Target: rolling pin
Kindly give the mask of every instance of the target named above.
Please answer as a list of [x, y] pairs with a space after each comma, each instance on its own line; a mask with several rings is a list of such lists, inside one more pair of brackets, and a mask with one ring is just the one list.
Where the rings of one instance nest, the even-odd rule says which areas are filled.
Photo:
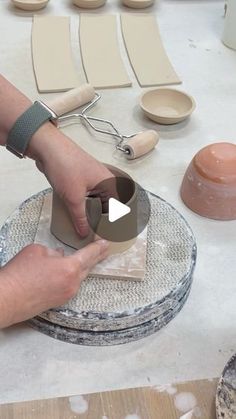
[[[58, 96], [46, 104], [57, 114], [59, 121], [66, 121], [72, 118], [77, 118], [82, 119], [89, 124], [89, 126], [98, 132], [114, 136], [120, 140], [116, 148], [124, 153], [127, 159], [132, 160], [147, 154], [155, 148], [159, 140], [159, 136], [157, 132], [153, 130], [149, 130], [136, 134], [132, 136], [128, 135], [122, 135], [109, 120], [102, 119], [89, 116], [85, 113], [101, 98], [99, 94], [95, 92], [94, 88], [89, 84], [85, 84], [77, 88], [71, 90]], [[92, 121], [100, 122], [113, 128], [113, 131], [109, 130], [104, 130], [96, 127]], [[81, 113], [77, 113], [66, 115], [69, 112], [86, 104], [89, 104]]]

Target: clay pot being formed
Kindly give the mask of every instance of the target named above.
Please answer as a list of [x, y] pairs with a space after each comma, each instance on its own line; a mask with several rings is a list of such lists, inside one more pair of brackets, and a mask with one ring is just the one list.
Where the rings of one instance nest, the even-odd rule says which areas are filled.
[[185, 204], [192, 210], [198, 214], [205, 217], [218, 220], [236, 220], [236, 145], [231, 143], [223, 142], [209, 145], [199, 151], [192, 160], [185, 174], [181, 188], [181, 197]]
[[[102, 205], [99, 198], [87, 198], [86, 208], [88, 217], [93, 228], [91, 228], [88, 237], [81, 238], [76, 231], [68, 210], [62, 199], [53, 190], [52, 218], [51, 219], [51, 232], [55, 237], [65, 244], [76, 249], [80, 249], [95, 240], [100, 238], [107, 238], [110, 242], [109, 254], [113, 254], [123, 252], [132, 246], [136, 240], [137, 230], [137, 221], [136, 217], [137, 209], [137, 188], [136, 184], [129, 175], [119, 169], [109, 165], [105, 166], [115, 175], [117, 191], [120, 201], [131, 208], [131, 212], [125, 216], [112, 223], [108, 220], [108, 213], [102, 213]], [[129, 231], [130, 240], [122, 241], [123, 231]], [[109, 237], [116, 237], [119, 241], [113, 242]], [[128, 180], [124, 184], [122, 179]]]

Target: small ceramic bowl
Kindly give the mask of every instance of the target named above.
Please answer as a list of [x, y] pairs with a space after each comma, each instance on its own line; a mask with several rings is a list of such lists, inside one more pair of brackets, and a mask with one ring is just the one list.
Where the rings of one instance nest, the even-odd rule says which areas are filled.
[[205, 217], [218, 220], [236, 220], [236, 145], [231, 143], [223, 142], [209, 145], [199, 151], [192, 160], [185, 174], [180, 191], [182, 199], [187, 207], [198, 214]]
[[122, 0], [122, 4], [130, 8], [136, 9], [140, 9], [145, 8], [151, 6], [154, 2], [156, 0]]
[[106, 0], [73, 0], [73, 4], [78, 7], [88, 9], [93, 9], [98, 8], [102, 6], [106, 3]]
[[196, 106], [193, 98], [187, 94], [181, 91], [169, 88], [160, 88], [156, 89], [153, 89], [146, 92], [141, 96], [140, 103], [141, 108], [146, 116], [150, 119], [161, 124], [166, 124], [166, 125], [178, 123], [184, 120], [191, 115], [194, 110]]
[[[62, 199], [53, 191], [52, 217], [51, 220], [51, 231], [54, 236], [62, 242], [75, 249], [80, 249], [97, 239], [101, 238], [105, 238], [110, 241], [109, 254], [121, 253], [131, 247], [134, 243], [138, 234], [137, 229], [137, 188], [136, 184], [128, 174], [117, 168], [110, 165], [105, 165], [115, 176], [115, 186], [121, 202], [127, 205], [131, 208], [131, 212], [113, 223], [109, 221], [108, 213], [102, 213], [102, 208], [100, 198], [87, 198], [86, 211], [89, 218], [89, 222], [91, 229], [88, 236], [84, 238], [79, 237], [75, 229], [68, 210]], [[114, 236], [117, 241], [111, 241]], [[127, 234], [127, 240], [123, 239]]]
[[49, 0], [12, 0], [12, 2], [14, 5], [16, 7], [22, 10], [29, 11], [36, 11], [46, 7], [47, 4]]

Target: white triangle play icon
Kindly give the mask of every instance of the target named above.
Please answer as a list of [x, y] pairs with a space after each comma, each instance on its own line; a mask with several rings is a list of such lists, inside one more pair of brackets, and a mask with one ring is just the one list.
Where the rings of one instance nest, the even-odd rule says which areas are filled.
[[121, 218], [131, 212], [131, 211], [130, 207], [122, 203], [114, 198], [110, 198], [109, 200], [108, 207], [109, 212], [108, 216], [109, 222], [113, 222]]

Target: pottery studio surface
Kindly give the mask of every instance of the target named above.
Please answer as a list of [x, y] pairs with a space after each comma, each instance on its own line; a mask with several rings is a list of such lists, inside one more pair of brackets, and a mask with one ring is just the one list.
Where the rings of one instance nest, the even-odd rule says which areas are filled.
[[[186, 207], [179, 195], [179, 189], [185, 172], [191, 160], [202, 147], [218, 141], [235, 142], [235, 96], [232, 92], [236, 91], [235, 64], [234, 52], [225, 47], [221, 41], [223, 26], [223, 1], [197, 1], [166, 0], [157, 2], [150, 8], [157, 18], [168, 54], [183, 82], [179, 88], [193, 96], [197, 105], [196, 110], [187, 121], [173, 126], [157, 126], [161, 139], [157, 148], [146, 157], [136, 161], [127, 161], [121, 153], [115, 152], [112, 139], [102, 137], [99, 141], [81, 124], [67, 126], [64, 131], [87, 151], [100, 160], [121, 168], [146, 189], [162, 197], [176, 207], [189, 223], [196, 236], [198, 247], [198, 258], [191, 293], [181, 313], [164, 329], [142, 340], [119, 346], [101, 347], [86, 347], [68, 344], [42, 334], [23, 324], [1, 331], [0, 365], [1, 369], [0, 403], [51, 397], [149, 385], [153, 386], [195, 379], [219, 377], [226, 363], [235, 352], [236, 338], [234, 325], [236, 321], [235, 304], [236, 287], [235, 276], [235, 222], [210, 220], [199, 216]], [[5, 41], [0, 43], [1, 63], [1, 72], [34, 100], [39, 96], [35, 85], [30, 48], [31, 29], [32, 19], [27, 15], [20, 15], [16, 8], [9, 7], [9, 1], [3, 0], [0, 4], [0, 38]], [[35, 170], [34, 164], [31, 160], [19, 161], [1, 149], [0, 163], [0, 195], [5, 197], [1, 202], [0, 221], [2, 226], [8, 216], [27, 198], [49, 186], [45, 177]], [[145, 117], [139, 108], [138, 101], [141, 91], [122, 51], [122, 55], [133, 83], [133, 88], [101, 91], [103, 100], [99, 105], [98, 114], [108, 116], [124, 132], [131, 133], [156, 128], [157, 123]], [[51, 0], [42, 13], [58, 16], [71, 16], [71, 35], [73, 51], [78, 70], [82, 70], [78, 47], [78, 8], [71, 8], [71, 2]], [[99, 12], [119, 15], [121, 10], [120, 2], [110, 2]], [[179, 411], [179, 417], [185, 413]], [[121, 33], [119, 39], [122, 45]]]

